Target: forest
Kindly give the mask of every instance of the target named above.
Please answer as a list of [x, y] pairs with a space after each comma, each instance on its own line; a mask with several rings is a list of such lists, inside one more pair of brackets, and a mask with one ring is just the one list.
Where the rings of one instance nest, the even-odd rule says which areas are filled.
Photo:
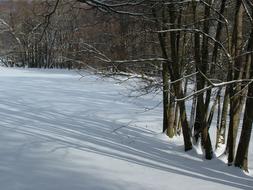
[[[249, 0], [105, 0], [54, 0], [28, 1], [1, 0], [0, 5], [0, 56], [3, 67], [53, 69], [65, 69], [89, 72], [105, 77], [114, 78], [121, 76], [126, 80], [135, 78], [141, 81], [142, 85], [138, 90], [143, 95], [154, 93], [161, 93], [162, 119], [161, 131], [168, 136], [168, 142], [179, 136], [183, 136], [184, 150], [189, 151], [198, 145], [202, 148], [205, 160], [210, 160], [216, 157], [215, 153], [216, 149], [223, 149], [222, 155], [227, 157], [227, 165], [238, 167], [248, 172], [248, 157], [253, 118], [253, 54], [253, 2]], [[211, 134], [209, 128], [215, 128], [216, 134]]]

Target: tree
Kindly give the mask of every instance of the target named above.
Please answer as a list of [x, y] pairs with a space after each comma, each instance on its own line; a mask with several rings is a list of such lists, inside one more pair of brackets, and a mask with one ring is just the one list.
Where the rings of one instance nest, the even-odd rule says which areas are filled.
[[[238, 0], [236, 4], [235, 11], [235, 17], [233, 33], [232, 40], [232, 44], [231, 51], [234, 58], [234, 61], [232, 61], [230, 66], [231, 70], [229, 76], [231, 80], [237, 80], [242, 79], [243, 67], [242, 57], [239, 55], [242, 53], [243, 43], [243, 32], [242, 34], [243, 28], [243, 21], [244, 9], [242, 3], [242, 1]], [[231, 165], [234, 160], [235, 145], [240, 118], [240, 114], [242, 110], [243, 100], [244, 99], [240, 96], [241, 86], [237, 83], [229, 85], [230, 103], [230, 114], [229, 129], [227, 142], [228, 160], [228, 164]]]
[[[245, 108], [242, 127], [242, 130], [236, 155], [235, 160], [235, 166], [238, 167], [242, 168], [246, 171], [248, 172], [248, 152], [251, 135], [252, 130], [253, 118], [253, 109], [252, 111], [253, 101], [252, 99], [253, 95], [253, 86], [251, 81], [246, 88], [248, 90]], [[249, 73], [249, 78], [253, 78], [253, 52], [252, 54], [253, 46], [253, 32], [252, 19], [251, 21], [251, 33], [249, 38], [248, 43], [247, 51], [248, 53], [246, 57], [246, 68], [250, 67], [249, 72], [245, 74], [248, 75]], [[251, 18], [253, 14], [253, 7], [251, 4]], [[248, 78], [248, 76], [245, 77]]]

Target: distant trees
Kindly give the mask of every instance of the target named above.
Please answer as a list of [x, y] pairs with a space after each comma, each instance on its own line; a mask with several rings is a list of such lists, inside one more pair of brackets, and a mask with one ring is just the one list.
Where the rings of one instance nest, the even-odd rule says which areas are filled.
[[[29, 67], [48, 68], [82, 68], [92, 63], [93, 67], [97, 67], [105, 69], [112, 68], [115, 70], [127, 71], [125, 64], [109, 63], [104, 62], [105, 58], [101, 54], [99, 58], [96, 51], [90, 49], [93, 47], [98, 50], [103, 50], [102, 52], [113, 60], [122, 60], [138, 56], [144, 58], [149, 58], [149, 54], [157, 54], [156, 45], [147, 46], [148, 42], [153, 40], [152, 36], [148, 33], [139, 34], [140, 30], [146, 28], [145, 24], [141, 23], [137, 18], [127, 19], [125, 15], [110, 16], [93, 8], [87, 5], [77, 4], [76, 1], [62, 1], [58, 4], [57, 9], [54, 10], [56, 3], [55, 1], [10, 1], [9, 5], [12, 9], [11, 13], [7, 12], [2, 16], [11, 28], [5, 32], [5, 36], [11, 33], [10, 37], [16, 44], [15, 46], [3, 47], [1, 51], [9, 50], [7, 54], [3, 53], [21, 66]], [[142, 64], [138, 64], [138, 70], [148, 71], [157, 71], [153, 68], [159, 67], [159, 64], [153, 63], [147, 67]], [[97, 59], [94, 59], [96, 53]], [[144, 43], [137, 43], [141, 41]], [[16, 37], [19, 41], [15, 40]]]
[[[110, 0], [106, 1], [90, 0], [74, 0], [70, 1], [60, 0], [42, 2], [30, 1], [15, 2], [13, 6], [17, 6], [6, 20], [11, 29], [11, 33], [19, 42], [12, 52], [15, 56], [16, 62], [21, 62], [21, 66], [45, 68], [91, 68], [95, 70], [107, 70], [110, 74], [121, 73], [138, 74], [139, 78], [147, 79], [149, 88], [161, 88], [163, 95], [163, 131], [171, 138], [178, 134], [182, 131], [186, 151], [192, 149], [193, 145], [200, 144], [204, 151], [206, 159], [213, 159], [213, 149], [223, 147], [226, 143], [226, 149], [223, 153], [228, 155], [228, 164], [237, 166], [247, 170], [247, 161], [248, 149], [251, 135], [253, 114], [250, 108], [252, 104], [252, 64], [253, 5], [250, 0], [182, 0], [178, 1], [174, 0], [149, 1], [145, 0]], [[217, 127], [216, 138], [210, 135], [209, 130], [212, 125]], [[238, 128], [242, 126], [241, 136], [237, 147]], [[216, 140], [216, 146], [212, 148], [212, 140]], [[216, 109], [218, 113], [216, 122], [214, 118]], [[243, 116], [243, 124], [239, 123]]]

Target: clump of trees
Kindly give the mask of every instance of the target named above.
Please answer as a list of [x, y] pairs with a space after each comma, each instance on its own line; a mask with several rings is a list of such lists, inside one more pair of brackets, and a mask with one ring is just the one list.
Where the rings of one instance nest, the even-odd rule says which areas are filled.
[[[86, 67], [95, 69], [106, 70], [110, 73], [120, 72], [137, 74], [142, 78], [148, 80], [151, 88], [161, 88], [163, 93], [163, 130], [171, 138], [182, 132], [184, 138], [185, 150], [191, 150], [193, 145], [200, 143], [204, 151], [206, 159], [213, 159], [213, 149], [227, 145], [224, 154], [228, 154], [228, 164], [240, 167], [247, 171], [248, 152], [253, 120], [252, 100], [253, 88], [253, 60], [252, 56], [253, 34], [253, 3], [249, 0], [165, 0], [157, 1], [135, 0], [110, 0], [106, 1], [90, 0], [57, 0], [44, 2], [30, 1], [15, 2], [13, 6], [18, 7], [5, 17], [4, 27], [9, 28], [3, 33], [16, 38], [16, 46], [11, 48], [7, 55], [12, 55], [15, 62], [27, 67], [52, 68], [82, 68]], [[209, 133], [210, 125], [217, 125], [216, 137], [212, 138]], [[191, 110], [186, 110], [186, 102], [191, 99]], [[238, 145], [237, 140], [239, 127], [242, 128]], [[188, 92], [188, 84], [194, 87], [193, 91]], [[216, 146], [212, 147], [212, 139], [216, 139]], [[214, 120], [214, 112], [217, 112], [216, 124]], [[153, 80], [152, 75], [162, 80]], [[239, 118], [243, 118], [242, 124]]]

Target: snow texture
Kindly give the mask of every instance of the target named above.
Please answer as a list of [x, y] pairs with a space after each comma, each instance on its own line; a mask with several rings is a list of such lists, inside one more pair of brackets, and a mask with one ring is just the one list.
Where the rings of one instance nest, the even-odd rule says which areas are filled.
[[[196, 190], [201, 189], [210, 190], [217, 189], [221, 190], [234, 189], [253, 190], [253, 177], [245, 174], [237, 168], [229, 167], [220, 159], [206, 160], [194, 150], [187, 153], [183, 152], [182, 137], [172, 141], [160, 133], [162, 124], [162, 106], [148, 112], [144, 112], [144, 106], [152, 107], [158, 104], [162, 97], [150, 95], [138, 98], [130, 98], [126, 96], [128, 92], [126, 83], [120, 84], [111, 79], [102, 80], [95, 76], [86, 74], [80, 81], [80, 77], [75, 71], [53, 70], [31, 70], [13, 69], [1, 67], [0, 72], [0, 153], [0, 189], [7, 190], [117, 190], [153, 190], [178, 189]], [[253, 152], [251, 143], [249, 166], [253, 168]]]

